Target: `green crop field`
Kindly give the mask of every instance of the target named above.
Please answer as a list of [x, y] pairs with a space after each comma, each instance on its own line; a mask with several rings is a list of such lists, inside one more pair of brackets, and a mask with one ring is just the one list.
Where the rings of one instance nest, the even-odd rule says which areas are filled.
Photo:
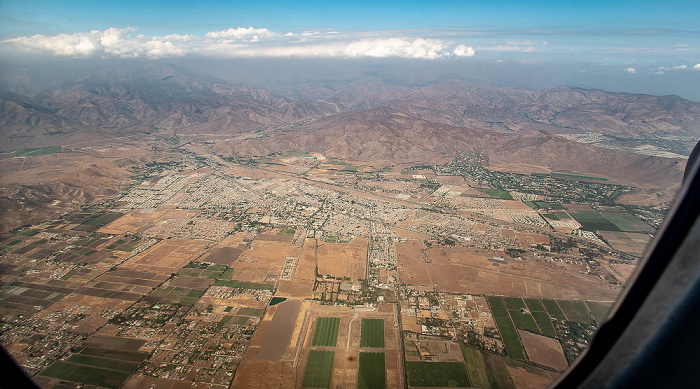
[[621, 230], [627, 232], [653, 232], [654, 228], [644, 222], [633, 215], [627, 212], [602, 212], [601, 215], [616, 226]]
[[558, 304], [567, 316], [568, 320], [580, 323], [585, 323], [589, 324], [593, 322], [593, 319], [588, 312], [585, 304], [583, 301], [561, 300], [557, 300]]
[[544, 335], [550, 337], [556, 337], [556, 332], [552, 324], [550, 316], [545, 312], [532, 312], [532, 316], [535, 320], [540, 329], [540, 332]]
[[27, 148], [22, 150], [17, 153], [17, 156], [33, 156], [45, 154], [54, 154], [62, 152], [62, 146], [50, 146], [46, 147]]
[[509, 310], [512, 309], [517, 309], [526, 308], [525, 304], [521, 298], [515, 297], [505, 297], [504, 299], [507, 307]]
[[470, 387], [471, 385], [464, 364], [459, 362], [432, 362], [406, 361], [406, 372], [409, 386], [414, 387]]
[[120, 371], [103, 369], [95, 367], [56, 361], [39, 374], [39, 375], [70, 381], [77, 382], [109, 388], [117, 389], [132, 373]]
[[513, 199], [510, 193], [507, 191], [496, 189], [489, 189], [475, 188], [479, 191], [492, 197], [494, 197], [507, 200], [511, 200]]
[[598, 212], [594, 210], [583, 210], [581, 211], [570, 211], [571, 216], [575, 218], [584, 228], [591, 230], [614, 231], [620, 231], [620, 229], [614, 224], [605, 218]]
[[607, 316], [609, 312], [612, 307], [612, 303], [607, 303], [595, 302], [587, 301], [586, 303], [590, 311], [593, 315], [597, 323], [601, 324], [602, 322]]
[[332, 317], [319, 317], [316, 322], [312, 343], [313, 346], [321, 346], [336, 347], [337, 337], [340, 319]]
[[503, 341], [510, 356], [517, 359], [525, 359], [522, 347], [515, 328], [510, 318], [508, 317], [496, 317], [495, 320]]
[[254, 317], [252, 316], [258, 317], [263, 315], [264, 311], [264, 309], [249, 308], [245, 307], [246, 308], [242, 308], [236, 313], [238, 314], [236, 315]]
[[503, 301], [500, 297], [494, 296], [490, 296], [486, 298], [491, 309], [492, 313], [494, 317], [508, 317], [508, 313]]
[[535, 333], [541, 333], [534, 319], [531, 314], [522, 313], [518, 310], [509, 310], [510, 315], [516, 327], [525, 330]]
[[302, 386], [316, 388], [329, 388], [331, 381], [333, 369], [334, 353], [333, 351], [328, 351], [310, 350], [303, 379]]
[[384, 319], [362, 319], [361, 326], [361, 340], [360, 347], [373, 347], [380, 348], [384, 347]]
[[516, 389], [510, 376], [503, 358], [499, 356], [463, 345], [462, 344], [461, 349], [471, 386], [484, 389]]
[[145, 352], [128, 351], [112, 350], [105, 349], [92, 347], [84, 347], [80, 352], [81, 355], [90, 355], [107, 358], [117, 359], [126, 361], [139, 362], [139, 363], [148, 357], [149, 354]]
[[533, 298], [526, 298], [524, 300], [527, 305], [528, 309], [532, 312], [545, 312], [546, 310], [539, 299]]
[[79, 354], [72, 354], [66, 361], [74, 364], [85, 365], [101, 368], [105, 368], [125, 372], [133, 372], [140, 366], [140, 362], [133, 362], [111, 359], [92, 356]]
[[534, 204], [538, 207], [543, 209], [562, 210], [564, 209], [563, 205], [558, 203], [551, 203], [539, 201], [534, 201]]
[[282, 302], [287, 300], [287, 298], [281, 297], [274, 297], [270, 300], [269, 305], [272, 306], [273, 306], [278, 304]]
[[542, 299], [541, 301], [545, 307], [550, 316], [556, 319], [558, 319], [565, 320], [566, 318], [563, 312], [560, 308], [556, 301], [552, 300]]
[[245, 282], [234, 280], [226, 280], [220, 279], [215, 281], [215, 286], [224, 286], [243, 289], [257, 289], [270, 290], [274, 290], [274, 285], [257, 283]]
[[384, 389], [386, 385], [385, 356], [384, 353], [374, 353], [362, 352], [359, 354], [358, 389]]

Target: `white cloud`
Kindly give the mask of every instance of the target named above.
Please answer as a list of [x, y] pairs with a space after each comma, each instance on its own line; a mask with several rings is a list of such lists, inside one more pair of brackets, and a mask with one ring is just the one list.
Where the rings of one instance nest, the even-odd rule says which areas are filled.
[[186, 55], [190, 54], [229, 58], [242, 57], [324, 57], [355, 58], [368, 57], [383, 58], [390, 57], [424, 59], [436, 59], [446, 57], [470, 57], [475, 55], [474, 48], [462, 44], [456, 45], [437, 39], [414, 37], [370, 37], [360, 34], [346, 34], [331, 30], [280, 33], [263, 28], [245, 27], [231, 28], [219, 31], [209, 32], [202, 36], [173, 34], [164, 36], [147, 36], [134, 33], [136, 28], [129, 27], [121, 29], [111, 28], [103, 31], [95, 30], [89, 32], [51, 36], [38, 35], [4, 40], [3, 44], [30, 51], [48, 53], [59, 56], [84, 57], [99, 56], [160, 58]]
[[465, 56], [470, 57], [475, 55], [475, 53], [474, 48], [463, 45], [458, 45], [453, 51], [453, 55], [460, 57]]
[[693, 66], [694, 71], [695, 70], [696, 70], [700, 71], [700, 63], [699, 63]]
[[622, 70], [625, 72], [634, 74], [635, 72], [636, 74], [636, 69], [632, 67], [628, 67]]
[[679, 65], [677, 66], [673, 66], [672, 70], [683, 70], [687, 69], [687, 66], [685, 65]]
[[255, 42], [261, 40], [261, 39], [272, 38], [278, 35], [276, 32], [273, 32], [265, 28], [256, 28], [250, 27], [246, 28], [242, 27], [235, 28], [237, 29], [230, 28], [226, 30], [206, 33], [204, 37], [214, 39], [227, 39], [241, 41], [251, 41]]
[[538, 50], [533, 46], [511, 45], [498, 45], [496, 46], [477, 47], [480, 50], [488, 51], [507, 52], [534, 52]]

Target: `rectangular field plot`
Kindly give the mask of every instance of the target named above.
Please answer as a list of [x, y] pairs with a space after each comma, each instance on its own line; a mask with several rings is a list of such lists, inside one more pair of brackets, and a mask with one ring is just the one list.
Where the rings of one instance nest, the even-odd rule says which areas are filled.
[[531, 332], [538, 333], [540, 332], [539, 328], [531, 314], [522, 313], [518, 310], [509, 310], [511, 318], [512, 318], [513, 322], [517, 328], [523, 329]]
[[493, 315], [493, 317], [508, 317], [508, 312], [504, 305], [503, 301], [500, 297], [492, 296], [488, 296], [487, 299]]
[[537, 323], [540, 329], [542, 334], [549, 337], [556, 337], [556, 333], [552, 324], [550, 316], [545, 312], [532, 312], [533, 317]]
[[526, 298], [525, 301], [529, 310], [532, 312], [545, 312], [546, 310], [542, 303], [539, 299], [533, 298]]
[[103, 369], [95, 367], [57, 361], [40, 373], [40, 375], [59, 379], [110, 388], [119, 388], [121, 385], [132, 373], [128, 372]]
[[362, 319], [361, 326], [361, 347], [365, 347], [384, 348], [384, 319]]
[[545, 307], [550, 316], [556, 319], [558, 319], [565, 320], [566, 318], [563, 312], [559, 306], [556, 301], [552, 300], [543, 299], [541, 301]]
[[462, 345], [462, 352], [471, 386], [484, 389], [516, 389], [503, 358], [499, 356]]
[[430, 362], [408, 361], [406, 364], [406, 372], [408, 379], [408, 383], [410, 387], [470, 387], [471, 385], [464, 364], [459, 362]]
[[509, 317], [496, 317], [495, 320], [503, 341], [510, 356], [514, 358], [524, 360], [525, 358], [515, 327]]
[[601, 212], [602, 216], [618, 227], [621, 230], [627, 232], [653, 232], [654, 228], [649, 225], [628, 212]]
[[558, 300], [557, 302], [564, 312], [569, 320], [574, 322], [585, 323], [589, 324], [593, 322], [593, 318], [589, 314], [587, 310], [586, 306], [583, 301]]
[[620, 231], [620, 229], [614, 224], [604, 217], [597, 211], [590, 209], [592, 210], [580, 210], [576, 211], [572, 210], [569, 210], [570, 215], [576, 219], [582, 226], [583, 228], [591, 230], [616, 231]]
[[72, 354], [67, 360], [67, 362], [77, 364], [109, 369], [124, 372], [133, 372], [139, 367], [140, 363], [138, 362], [132, 362], [98, 357], [78, 354]]
[[339, 325], [340, 319], [331, 317], [320, 317], [317, 319], [312, 342], [312, 346], [320, 346], [335, 347], [336, 345]]
[[310, 350], [303, 381], [302, 386], [314, 388], [329, 388], [330, 386], [333, 371], [334, 351], [326, 351]]
[[386, 385], [385, 356], [384, 353], [373, 353], [361, 352], [359, 355], [358, 389], [384, 389]]
[[506, 297], [504, 299], [506, 303], [507, 308], [510, 310], [525, 308], [525, 304], [521, 298], [513, 297]]
[[607, 316], [609, 312], [612, 307], [612, 303], [608, 303], [587, 301], [586, 303], [590, 311], [598, 324], [601, 324], [602, 322]]

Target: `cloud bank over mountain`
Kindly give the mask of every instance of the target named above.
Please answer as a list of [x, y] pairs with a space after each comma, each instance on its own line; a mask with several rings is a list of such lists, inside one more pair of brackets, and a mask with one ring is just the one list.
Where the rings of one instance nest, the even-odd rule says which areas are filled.
[[105, 30], [96, 30], [51, 36], [39, 35], [17, 37], [1, 41], [6, 46], [23, 51], [52, 54], [58, 56], [85, 58], [89, 57], [150, 58], [178, 57], [190, 54], [224, 58], [275, 57], [324, 58], [390, 58], [435, 59], [445, 57], [470, 57], [475, 55], [475, 49], [464, 44], [457, 44], [439, 39], [410, 36], [386, 36], [378, 37], [365, 33], [342, 33], [333, 30], [280, 33], [263, 28], [241, 27], [209, 32], [202, 36], [173, 34], [162, 36], [149, 36], [138, 34], [136, 27], [116, 28], [112, 27]]

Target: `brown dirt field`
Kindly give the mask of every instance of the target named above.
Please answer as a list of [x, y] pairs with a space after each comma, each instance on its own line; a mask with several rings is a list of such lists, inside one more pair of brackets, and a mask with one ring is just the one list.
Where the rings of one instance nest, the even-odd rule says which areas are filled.
[[246, 357], [239, 367], [234, 378], [231, 388], [254, 389], [293, 389], [295, 380], [294, 367], [292, 361], [265, 361], [249, 359]]
[[517, 330], [522, 341], [529, 360], [540, 365], [550, 367], [562, 371], [569, 367], [561, 345], [558, 340], [540, 335], [521, 330]]
[[196, 215], [196, 211], [173, 209], [161, 209], [153, 212], [135, 209], [99, 229], [98, 232], [109, 234], [118, 234], [142, 232], [147, 230], [152, 227], [167, 224], [169, 221], [177, 219], [189, 219]]
[[422, 329], [421, 325], [417, 323], [417, 319], [414, 315], [413, 317], [404, 315], [402, 313], [401, 321], [402, 319], [402, 329], [405, 331], [409, 331], [417, 333], [421, 333]]
[[317, 243], [316, 239], [306, 239], [304, 243], [294, 276], [293, 280], [309, 280], [314, 281], [316, 277], [316, 247]]
[[241, 253], [237, 260], [229, 265], [234, 271], [233, 278], [240, 281], [255, 282], [266, 282], [273, 283], [277, 281], [287, 257], [296, 257], [299, 253], [299, 249], [283, 242], [254, 242], [253, 247]]
[[536, 369], [542, 374], [537, 374], [528, 370], [535, 370], [537, 370], [529, 366], [527, 370], [522, 368], [510, 366], [507, 366], [508, 371], [512, 379], [516, 388], [521, 389], [547, 389], [554, 381], [558, 376], [558, 374], [540, 369]]
[[277, 289], [276, 296], [291, 298], [313, 298], [313, 289], [314, 281], [310, 280], [294, 280], [290, 281], [286, 280], [280, 280]]
[[537, 234], [530, 233], [516, 232], [517, 240], [518, 245], [522, 247], [530, 247], [530, 244], [550, 244], [550, 239], [547, 235]]
[[293, 240], [293, 235], [271, 234], [260, 234], [254, 239], [257, 241], [262, 241], [283, 242], [292, 242]]
[[640, 233], [619, 232], [607, 231], [600, 231], [601, 236], [616, 250], [640, 256], [643, 254], [646, 247], [651, 238], [648, 234]]
[[522, 261], [509, 261], [496, 267], [488, 259], [497, 254], [491, 251], [462, 246], [457, 246], [450, 248], [432, 248], [427, 251], [431, 263], [424, 264], [420, 250], [423, 244], [413, 244], [409, 242], [397, 244], [397, 256], [400, 281], [409, 284], [430, 286], [432, 281], [440, 291], [459, 293], [497, 295], [509, 295], [569, 299], [581, 299], [606, 301], [615, 299], [621, 288], [609, 284], [596, 277], [579, 274], [579, 267], [538, 262], [533, 259], [526, 259]]
[[417, 240], [425, 240], [429, 239], [429, 235], [409, 230], [404, 228], [392, 227], [391, 230], [397, 237], [401, 238]]
[[603, 267], [604, 267], [620, 281], [626, 283], [629, 278], [633, 273], [637, 267], [635, 265], [619, 264], [612, 264], [606, 261], [600, 261]]
[[278, 307], [272, 319], [265, 337], [257, 357], [258, 360], [280, 360], [284, 356], [291, 339], [302, 302], [301, 300], [287, 300], [277, 305]]
[[424, 257], [421, 250], [426, 248], [422, 241], [420, 242], [404, 242], [396, 244], [397, 268], [400, 282], [413, 285], [431, 285], [430, 276], [427, 271], [424, 262]]
[[136, 255], [119, 266], [120, 269], [129, 269], [150, 271], [163, 274], [168, 274], [173, 273], [179, 270], [205, 250], [208, 242], [197, 240], [175, 239], [167, 239], [160, 242], [143, 252]]
[[137, 374], [131, 376], [129, 380], [121, 387], [127, 389], [153, 388], [164, 389], [188, 389], [192, 388], [194, 383], [171, 379], [136, 375]]
[[345, 277], [349, 277], [353, 279], [362, 279], [366, 278], [367, 249], [367, 239], [356, 237], [348, 244], [334, 243], [327, 243], [319, 244], [317, 251], [318, 263], [318, 272], [322, 275], [329, 275], [340, 278]]
[[209, 251], [206, 255], [201, 258], [201, 262], [209, 262], [218, 264], [229, 265], [236, 261], [239, 256], [245, 249], [233, 247], [215, 247]]

